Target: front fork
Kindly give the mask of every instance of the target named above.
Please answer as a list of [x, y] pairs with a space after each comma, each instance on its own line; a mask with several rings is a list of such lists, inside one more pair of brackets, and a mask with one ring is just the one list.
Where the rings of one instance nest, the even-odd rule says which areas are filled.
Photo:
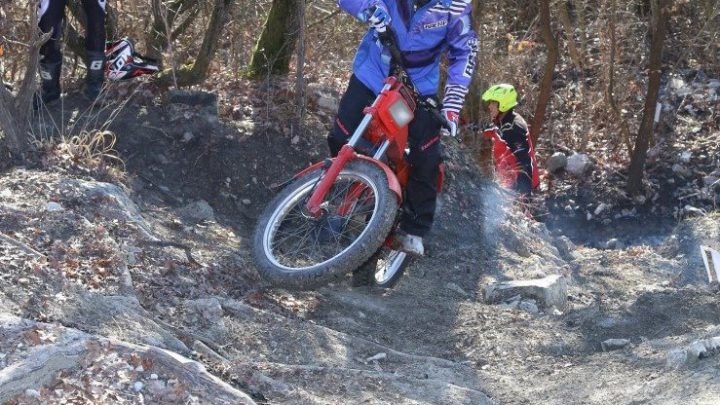
[[[348, 143], [342, 147], [336, 158], [332, 162], [332, 163], [322, 176], [306, 205], [307, 213], [318, 219], [322, 214], [322, 210], [321, 206], [327, 194], [345, 165], [356, 158], [355, 150], [352, 144]], [[362, 193], [366, 187], [360, 184], [356, 184], [351, 187], [346, 199], [338, 210], [338, 215], [344, 215], [352, 209], [353, 203]], [[373, 156], [373, 160], [380, 160], [384, 155], [390, 143], [387, 139], [381, 145]]]
[[[367, 112], [348, 142], [340, 150], [337, 156], [329, 167], [322, 176], [306, 205], [306, 212], [313, 217], [318, 218], [322, 215], [322, 204], [324, 200], [339, 174], [348, 162], [352, 161], [356, 158], [355, 149], [356, 146], [370, 125], [374, 117], [373, 112]], [[391, 142], [385, 140], [372, 158], [379, 161], [384, 155]], [[390, 84], [386, 84], [380, 94], [373, 103], [370, 110], [378, 103], [384, 92], [390, 88]], [[361, 194], [363, 190], [356, 190], [348, 196], [355, 195], [356, 199]], [[352, 203], [352, 201], [343, 203], [344, 210], [350, 210], [346, 203]]]

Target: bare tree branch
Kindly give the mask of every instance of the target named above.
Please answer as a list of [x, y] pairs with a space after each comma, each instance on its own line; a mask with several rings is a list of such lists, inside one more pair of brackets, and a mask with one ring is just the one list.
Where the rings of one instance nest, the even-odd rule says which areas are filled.
[[605, 88], [605, 99], [609, 107], [615, 123], [620, 126], [621, 136], [630, 156], [632, 153], [632, 142], [628, 124], [623, 118], [614, 98], [614, 82], [615, 56], [617, 47], [616, 30], [616, 4], [615, 0], [611, 0], [608, 18], [609, 39], [610, 43], [608, 69], [608, 82]]
[[558, 45], [551, 28], [549, 0], [539, 0], [540, 22], [540, 28], [543, 39], [547, 47], [547, 58], [540, 86], [540, 92], [533, 117], [531, 128], [532, 141], [536, 144], [544, 122], [545, 113], [552, 93], [553, 72], [558, 59]]

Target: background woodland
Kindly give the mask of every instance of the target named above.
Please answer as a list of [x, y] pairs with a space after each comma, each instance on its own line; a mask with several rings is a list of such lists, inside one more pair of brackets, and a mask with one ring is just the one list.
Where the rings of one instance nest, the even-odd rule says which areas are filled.
[[[639, 193], [650, 149], [656, 145], [673, 143], [673, 129], [686, 104], [694, 98], [708, 96], [690, 91], [679, 106], [658, 104], [659, 98], [674, 78], [688, 84], [720, 76], [720, 6], [717, 0], [679, 1], [671, 0], [603, 1], [508, 1], [485, 2], [473, 0], [474, 22], [481, 43], [477, 75], [463, 115], [468, 124], [484, 119], [479, 97], [485, 87], [494, 82], [511, 82], [522, 96], [521, 111], [528, 118], [542, 158], [556, 150], [587, 152], [599, 163], [615, 167], [627, 174], [627, 192]], [[272, 100], [300, 128], [306, 116], [309, 85], [341, 93], [348, 78], [353, 52], [366, 28], [341, 11], [332, 0], [265, 0], [241, 1], [153, 0], [149, 3], [138, 1], [108, 2], [108, 38], [131, 37], [142, 54], [161, 60], [166, 70], [154, 79], [159, 88], [197, 86], [217, 92], [221, 97], [221, 109], [228, 117], [238, 106], [233, 94], [248, 82], [284, 83], [286, 97]], [[32, 76], [37, 62], [33, 51], [42, 40], [34, 28], [33, 1], [6, 1], [2, 3], [2, 79], [16, 89], [14, 94], [3, 88], [2, 99], [6, 148], [17, 157], [33, 144], [26, 138], [30, 93], [35, 87]], [[66, 58], [72, 63], [68, 83], [82, 76], [84, 17], [79, 1], [70, 1], [65, 29]], [[702, 133], [717, 135], [718, 111], [712, 108], [704, 112]], [[480, 155], [487, 155], [487, 145], [479, 145]], [[709, 106], [717, 103], [710, 93]]]

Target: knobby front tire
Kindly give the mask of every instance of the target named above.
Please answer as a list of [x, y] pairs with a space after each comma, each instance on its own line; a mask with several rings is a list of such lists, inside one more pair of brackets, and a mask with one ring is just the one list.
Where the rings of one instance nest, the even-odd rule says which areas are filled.
[[[315, 170], [302, 176], [289, 185], [269, 203], [259, 220], [254, 237], [253, 250], [259, 274], [272, 285], [292, 289], [310, 289], [330, 282], [342, 275], [354, 270], [369, 259], [381, 246], [392, 228], [398, 211], [398, 199], [388, 185], [388, 180], [383, 170], [369, 161], [355, 160], [347, 164], [340, 173], [322, 205], [324, 215], [319, 219], [312, 218], [305, 214], [303, 209], [323, 171]], [[364, 189], [363, 193], [349, 212], [344, 214], [338, 208], [348, 200], [344, 197], [359, 185]]]

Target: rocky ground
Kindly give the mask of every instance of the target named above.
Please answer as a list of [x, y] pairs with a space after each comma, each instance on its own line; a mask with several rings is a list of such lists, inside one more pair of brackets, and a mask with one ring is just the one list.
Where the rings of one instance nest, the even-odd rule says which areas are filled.
[[[346, 280], [307, 293], [274, 289], [258, 278], [247, 245], [258, 213], [273, 194], [269, 186], [324, 155], [325, 111], [311, 115], [309, 136], [299, 137], [281, 123], [258, 118], [275, 112], [251, 100], [219, 120], [215, 98], [200, 94], [176, 94], [161, 103], [140, 91], [136, 100], [116, 115], [107, 128], [118, 136], [115, 148], [125, 164], [119, 171], [103, 164], [103, 156], [82, 156], [68, 148], [52, 148], [39, 167], [13, 169], [0, 176], [0, 403], [20, 404], [75, 403], [242, 403], [501, 404], [717, 403], [720, 393], [720, 305], [717, 286], [708, 284], [698, 245], [720, 248], [720, 217], [703, 195], [691, 202], [705, 211], [672, 215], [681, 200], [633, 205], [598, 185], [593, 176], [613, 176], [597, 165], [583, 182], [561, 170], [553, 175], [554, 198], [538, 203], [534, 220], [479, 174], [463, 145], [448, 144], [448, 179], [435, 229], [428, 239], [428, 256], [414, 261], [395, 289], [352, 288]], [[49, 133], [61, 122], [80, 124], [100, 116], [82, 115], [82, 104], [69, 95], [63, 108], [52, 108], [40, 133]], [[696, 166], [692, 156], [685, 166], [693, 179], [704, 181], [717, 161], [707, 150]], [[716, 198], [714, 182], [694, 184]], [[684, 176], [669, 164], [668, 178]], [[702, 133], [717, 136], [710, 125]]]

